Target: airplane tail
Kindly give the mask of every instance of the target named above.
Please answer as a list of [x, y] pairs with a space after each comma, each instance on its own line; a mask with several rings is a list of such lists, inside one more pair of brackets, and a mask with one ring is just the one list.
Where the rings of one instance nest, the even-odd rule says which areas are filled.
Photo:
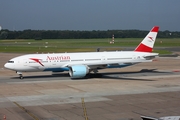
[[151, 30], [147, 35], [137, 47], [134, 51], [141, 52], [152, 52], [153, 48], [156, 38], [159, 28], [158, 26], [154, 26]]

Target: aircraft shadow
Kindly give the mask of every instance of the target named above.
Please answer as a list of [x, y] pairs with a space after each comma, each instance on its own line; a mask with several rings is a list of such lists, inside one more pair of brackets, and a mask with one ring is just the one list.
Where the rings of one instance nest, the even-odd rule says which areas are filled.
[[[154, 71], [157, 69], [141, 69], [143, 70], [132, 72], [117, 72], [109, 73], [93, 74], [94, 73], [89, 74], [86, 78], [74, 79], [72, 80], [79, 80], [90, 79], [94, 78], [107, 79], [125, 80], [131, 80], [146, 81], [154, 81], [156, 80], [142, 79], [138, 79], [140, 78], [136, 79], [134, 76], [134, 78], [126, 76], [123, 77], [123, 75], [137, 74], [140, 73], [170, 73], [168, 72], [164, 72]], [[51, 78], [57, 78], [57, 79], [58, 80], [64, 80], [60, 77], [63, 77], [71, 79], [70, 78], [70, 77], [68, 73], [61, 73], [59, 74], [42, 75], [28, 76], [24, 76], [25, 81], [27, 79], [36, 79]], [[11, 79], [19, 79], [19, 77], [11, 77]], [[60, 78], [62, 79], [58, 79], [59, 78]], [[53, 79], [48, 79], [51, 80]], [[111, 76], [112, 75], [114, 76]]]
[[[143, 69], [139, 71], [127, 72], [120, 72], [106, 73], [102, 73], [101, 75], [97, 76], [94, 77], [93, 75], [89, 78], [98, 78], [109, 79], [124, 80], [130, 80], [145, 81], [154, 81], [156, 80], [145, 79], [135, 78], [135, 76], [130, 77], [126, 76], [123, 77], [123, 75], [137, 74], [140, 73], [158, 73], [156, 74], [161, 73], [168, 73], [170, 72], [165, 72], [155, 71], [158, 69]], [[114, 76], [109, 76], [112, 75]], [[141, 76], [143, 76], [142, 74]]]
[[135, 81], [133, 80], [140, 81], [157, 81], [155, 80], [145, 79], [137, 78], [123, 77], [118, 77], [112, 76], [114, 77], [108, 76], [104, 76], [101, 78], [105, 79], [109, 79], [122, 80], [126, 80], [131, 81], [131, 80]]
[[[69, 74], [67, 73], [59, 73], [61, 74], [57, 74], [43, 75], [39, 75], [27, 76], [23, 76], [25, 80], [26, 79], [37, 79], [40, 78], [38, 79], [43, 78], [54, 78], [65, 77], [69, 77]], [[19, 79], [19, 77], [11, 77], [11, 79]], [[60, 80], [60, 79], [59, 78], [59, 80]]]
[[129, 74], [142, 73], [168, 73], [170, 72], [165, 72], [155, 71], [158, 69], [143, 69], [139, 71], [127, 72], [120, 72], [106, 73], [101, 73], [104, 75], [119, 74]]

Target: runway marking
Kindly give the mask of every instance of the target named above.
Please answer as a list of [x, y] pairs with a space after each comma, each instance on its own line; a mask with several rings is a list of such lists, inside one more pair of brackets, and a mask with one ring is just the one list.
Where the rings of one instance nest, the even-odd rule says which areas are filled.
[[16, 102], [12, 102], [15, 104], [21, 109], [23, 110], [28, 114], [35, 120], [39, 120], [39, 118], [38, 118], [33, 114], [29, 111], [20, 105]]
[[68, 87], [78, 91], [81, 92], [86, 92], [86, 91], [73, 87], [69, 85], [68, 86]]
[[[44, 96], [40, 95], [42, 96], [23, 96], [9, 97], [8, 99], [11, 101], [15, 101], [17, 102], [23, 106], [32, 106], [45, 105], [60, 104], [77, 103], [81, 103], [81, 99], [83, 96], [86, 100], [86, 102], [93, 102], [104, 101], [108, 101], [112, 99], [110, 99], [105, 97], [99, 96], [90, 96], [86, 95], [82, 96], [84, 95], [75, 96], [77, 95], [73, 96], [69, 96], [63, 97], [59, 95], [53, 95], [55, 96], [49, 95], [42, 95]], [[29, 99], [30, 98], [32, 99]]]
[[88, 120], [87, 112], [86, 107], [84, 100], [84, 98], [81, 98], [83, 110], [84, 114], [85, 120]]

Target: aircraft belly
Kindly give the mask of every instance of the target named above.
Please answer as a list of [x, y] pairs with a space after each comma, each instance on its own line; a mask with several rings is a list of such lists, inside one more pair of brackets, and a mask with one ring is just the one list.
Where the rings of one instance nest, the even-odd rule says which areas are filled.
[[52, 67], [48, 67], [50, 68], [46, 68], [42, 71], [49, 71], [58, 72], [69, 71], [69, 68], [67, 67], [58, 67], [54, 68]]

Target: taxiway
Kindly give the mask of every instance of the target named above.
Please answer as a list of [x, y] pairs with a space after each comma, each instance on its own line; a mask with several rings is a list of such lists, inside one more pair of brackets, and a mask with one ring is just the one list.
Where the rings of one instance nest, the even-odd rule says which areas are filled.
[[[179, 101], [180, 97], [180, 57], [165, 57], [161, 58], [157, 57], [152, 63], [141, 63], [130, 67], [118, 69], [109, 69], [101, 70], [102, 78], [95, 78], [75, 80], [71, 80], [67, 72], [52, 76], [50, 72], [28, 73], [24, 73], [25, 79], [22, 80], [18, 79], [18, 75], [14, 72], [4, 69], [3, 64], [11, 57], [16, 55], [13, 54], [0, 53], [2, 57], [0, 61], [0, 119], [6, 114], [7, 119], [20, 120], [34, 120], [34, 118], [27, 113], [29, 113], [35, 116], [39, 119], [64, 120], [84, 120], [84, 115], [81, 102], [81, 98], [84, 98], [87, 112], [88, 118], [92, 120], [128, 120], [130, 119], [139, 120], [141, 115], [160, 117], [165, 116], [180, 115], [180, 105]], [[19, 108], [15, 103], [21, 106]], [[22, 107], [26, 110], [20, 108]]]

